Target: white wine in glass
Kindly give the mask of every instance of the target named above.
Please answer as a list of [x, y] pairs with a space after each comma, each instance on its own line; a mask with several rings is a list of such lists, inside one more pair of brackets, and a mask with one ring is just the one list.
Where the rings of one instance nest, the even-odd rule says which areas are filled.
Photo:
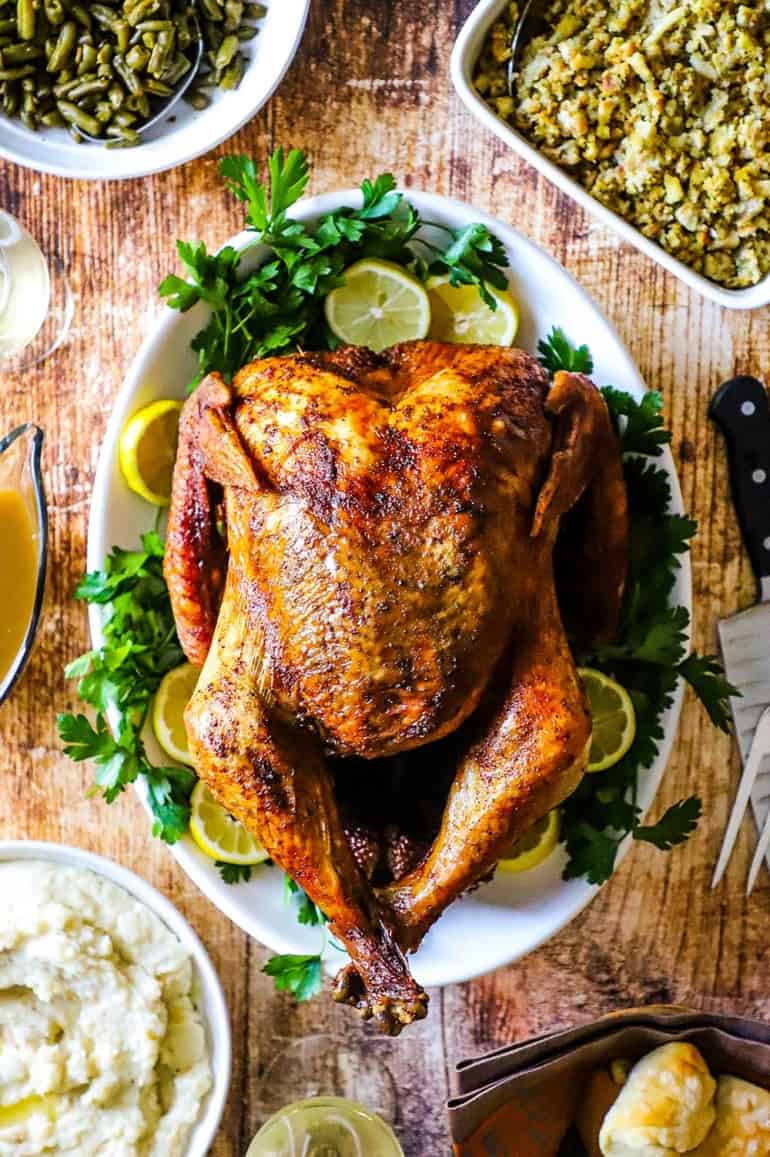
[[72, 298], [66, 280], [58, 262], [49, 262], [32, 236], [10, 213], [0, 209], [0, 371], [25, 368], [52, 353], [67, 334], [72, 315]]
[[246, 1157], [403, 1157], [403, 1152], [393, 1132], [380, 1118], [358, 1103], [338, 1097], [319, 1097], [290, 1104], [273, 1116], [262, 1128], [251, 1144]]

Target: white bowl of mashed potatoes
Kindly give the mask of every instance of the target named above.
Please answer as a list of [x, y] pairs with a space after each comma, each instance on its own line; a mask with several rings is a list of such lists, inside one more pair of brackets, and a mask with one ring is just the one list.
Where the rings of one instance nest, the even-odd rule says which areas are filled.
[[75, 848], [28, 841], [0, 842], [0, 1157], [35, 1157], [39, 1154], [71, 1154], [78, 1157], [109, 1153], [110, 1157], [205, 1157], [216, 1133], [229, 1087], [231, 1055], [229, 1020], [221, 986], [203, 946], [185, 920], [163, 896], [131, 872], [110, 861]]

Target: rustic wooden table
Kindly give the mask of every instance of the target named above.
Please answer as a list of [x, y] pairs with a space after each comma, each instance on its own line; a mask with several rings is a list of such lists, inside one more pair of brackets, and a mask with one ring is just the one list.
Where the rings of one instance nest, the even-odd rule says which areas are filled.
[[[430, 1018], [394, 1041], [382, 1040], [326, 998], [298, 1008], [274, 991], [259, 969], [266, 955], [200, 895], [150, 833], [145, 815], [131, 793], [110, 808], [85, 797], [91, 774], [68, 763], [59, 750], [53, 717], [74, 701], [61, 669], [86, 646], [86, 614], [70, 597], [84, 564], [86, 524], [97, 453], [115, 394], [137, 345], [160, 310], [155, 286], [174, 265], [176, 237], [199, 237], [214, 245], [238, 228], [239, 208], [221, 190], [215, 154], [173, 172], [124, 184], [73, 183], [35, 175], [4, 163], [0, 169], [0, 202], [67, 261], [78, 309], [67, 346], [35, 372], [0, 380], [0, 429], [33, 418], [45, 428], [52, 547], [47, 610], [37, 650], [20, 687], [0, 713], [5, 769], [0, 788], [0, 838], [37, 838], [71, 843], [111, 856], [149, 879], [177, 904], [204, 938], [225, 984], [234, 1028], [234, 1071], [231, 1095], [214, 1156], [241, 1157], [264, 1114], [260, 1079], [276, 1054], [306, 1034], [329, 1033], [348, 1060], [340, 1081], [366, 1095], [357, 1074], [367, 1063], [384, 1073], [393, 1119], [408, 1157], [443, 1157], [449, 1148], [444, 1109], [450, 1068], [460, 1057], [635, 1003], [664, 1001], [770, 1017], [768, 918], [770, 881], [766, 872], [750, 901], [743, 890], [754, 833], [746, 823], [726, 883], [715, 893], [708, 887], [738, 767], [732, 741], [714, 732], [690, 698], [656, 812], [693, 790], [703, 794], [707, 812], [694, 839], [669, 856], [638, 845], [592, 907], [546, 947], [523, 962], [471, 983], [433, 993]], [[313, 192], [347, 186], [387, 166], [404, 184], [453, 195], [501, 217], [543, 245], [578, 278], [618, 328], [649, 385], [664, 391], [685, 500], [702, 527], [693, 549], [697, 642], [713, 650], [717, 618], [754, 599], [754, 587], [729, 500], [722, 447], [705, 414], [715, 385], [736, 371], [765, 375], [770, 367], [770, 311], [731, 314], [708, 303], [591, 221], [467, 116], [449, 87], [450, 46], [473, 0], [315, 0], [302, 49], [273, 102], [225, 149], [252, 153], [262, 162], [277, 143], [301, 146], [313, 160]], [[302, 1060], [296, 1069], [296, 1090], [302, 1090]]]

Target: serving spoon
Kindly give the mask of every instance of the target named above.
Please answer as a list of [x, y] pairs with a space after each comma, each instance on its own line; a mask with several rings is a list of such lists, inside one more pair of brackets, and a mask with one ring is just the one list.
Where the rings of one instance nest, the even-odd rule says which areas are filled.
[[544, 16], [547, 0], [526, 0], [512, 34], [511, 41], [511, 53], [508, 65], [508, 73], [507, 78], [509, 95], [514, 96], [515, 80], [522, 52], [525, 46], [537, 34], [545, 29], [546, 24]]
[[[203, 56], [205, 47], [202, 34], [196, 20], [198, 32], [195, 56], [191, 66], [181, 79], [177, 87], [162, 106], [145, 122], [133, 129], [136, 134], [141, 135], [147, 132], [162, 120], [167, 118], [173, 110], [184, 97], [198, 73]], [[122, 138], [110, 137], [97, 137], [78, 127], [78, 134], [91, 143], [106, 147], [119, 145]]]

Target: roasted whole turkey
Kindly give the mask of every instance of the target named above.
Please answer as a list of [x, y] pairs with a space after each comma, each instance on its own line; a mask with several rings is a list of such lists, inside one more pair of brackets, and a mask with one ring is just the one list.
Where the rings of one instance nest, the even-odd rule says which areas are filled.
[[351, 958], [336, 980], [335, 994], [391, 1033], [426, 1014], [427, 996], [412, 978], [405, 958], [450, 903], [489, 874], [510, 844], [575, 789], [584, 771], [592, 725], [567, 638], [607, 639], [616, 628], [626, 570], [628, 509], [618, 444], [600, 391], [584, 376], [559, 372], [552, 385], [535, 359], [520, 350], [414, 342], [376, 354], [357, 348], [260, 360], [244, 368], [230, 385], [210, 376], [187, 401], [182, 415], [166, 553], [166, 575], [182, 646], [203, 672], [185, 717], [196, 770], [224, 806], [251, 831], [324, 913]]

